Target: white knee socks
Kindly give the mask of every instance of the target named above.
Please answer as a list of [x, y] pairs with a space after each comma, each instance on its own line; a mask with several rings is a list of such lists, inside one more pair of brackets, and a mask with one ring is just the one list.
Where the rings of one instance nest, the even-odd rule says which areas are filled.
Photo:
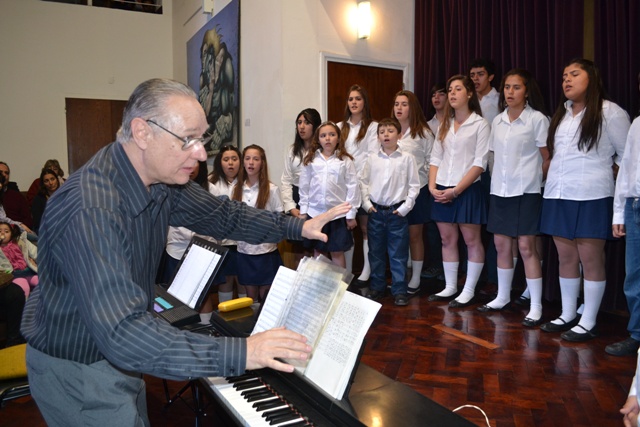
[[353, 259], [354, 250], [354, 246], [352, 246], [349, 250], [344, 252], [345, 260], [345, 262], [347, 273], [352, 273]]
[[220, 292], [219, 290], [218, 295], [219, 302], [223, 302], [231, 300], [233, 297], [233, 291], [225, 292]]
[[527, 289], [529, 289], [531, 298], [530, 305], [530, 310], [526, 317], [533, 320], [539, 320], [542, 315], [542, 306], [541, 302], [542, 294], [542, 278], [530, 279], [526, 278], [527, 285]]
[[[584, 280], [584, 309], [579, 325], [590, 331], [596, 324], [596, 320], [602, 299], [606, 286], [606, 281], [596, 281]], [[572, 330], [578, 333], [584, 333], [585, 331], [581, 328], [574, 327]]]
[[[559, 279], [561, 292], [562, 308], [562, 313], [560, 318], [566, 322], [572, 321], [576, 316], [577, 299], [579, 295], [581, 277], [573, 278], [566, 278], [560, 277]], [[551, 322], [560, 326], [563, 322], [557, 319]]]
[[410, 281], [408, 284], [409, 287], [415, 289], [419, 287], [421, 277], [420, 277], [423, 265], [423, 261], [419, 261], [411, 260], [412, 268], [412, 276]]
[[456, 299], [457, 302], [464, 304], [470, 301], [473, 297], [475, 292], [475, 288], [482, 271], [484, 263], [479, 263], [468, 261], [467, 264], [467, 274], [465, 284], [462, 292]]
[[443, 262], [443, 267], [445, 279], [445, 289], [435, 295], [442, 297], [449, 297], [453, 295], [457, 292], [457, 288], [458, 272], [459, 262]]
[[370, 274], [370, 266], [368, 256], [369, 249], [368, 245], [368, 241], [367, 239], [363, 239], [362, 248], [363, 246], [363, 254], [364, 262], [363, 269], [361, 274], [358, 278], [357, 280], [364, 281], [365, 281], [369, 280]]
[[492, 301], [487, 304], [490, 307], [496, 309], [501, 309], [510, 302], [510, 295], [512, 286], [512, 282], [515, 268], [507, 269], [497, 268], [498, 282], [498, 294], [496, 298]]

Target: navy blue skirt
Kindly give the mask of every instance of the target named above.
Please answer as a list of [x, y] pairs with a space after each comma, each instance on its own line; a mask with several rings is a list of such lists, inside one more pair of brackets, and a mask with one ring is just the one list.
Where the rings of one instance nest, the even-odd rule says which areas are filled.
[[542, 197], [540, 194], [523, 194], [525, 195], [512, 197], [502, 197], [494, 195], [490, 195], [490, 205], [487, 226], [487, 230], [491, 233], [513, 237], [531, 235], [537, 235], [539, 232], [539, 226]]
[[279, 268], [283, 264], [278, 250], [273, 251], [265, 254], [253, 255], [238, 253], [237, 259], [238, 263], [238, 282], [242, 285], [256, 286], [271, 285]]
[[[486, 224], [487, 220], [487, 202], [481, 182], [477, 181], [450, 203], [436, 203], [432, 197], [431, 202], [431, 218], [437, 222], [453, 223], [472, 224]], [[436, 185], [437, 190], [442, 190], [452, 187], [447, 187]]]
[[428, 185], [421, 188], [418, 196], [416, 199], [415, 204], [411, 211], [407, 214], [408, 224], [411, 225], [423, 224], [427, 223], [430, 219], [431, 215], [431, 195], [428, 189]]
[[346, 218], [342, 217], [331, 221], [322, 228], [322, 232], [328, 236], [328, 240], [326, 243], [319, 240], [304, 239], [303, 243], [305, 248], [310, 250], [313, 249], [322, 252], [345, 252], [352, 248], [354, 244], [353, 236], [350, 230], [347, 229]]
[[584, 201], [578, 201], [558, 199], [544, 199], [542, 205], [540, 231], [545, 234], [561, 237], [572, 240], [577, 238], [612, 239], [613, 196], [601, 199]]
[[227, 276], [238, 276], [238, 260], [237, 262], [238, 255], [237, 248], [236, 244], [231, 246], [225, 246], [228, 250], [227, 254], [214, 280], [214, 284], [217, 285], [222, 284], [226, 282]]

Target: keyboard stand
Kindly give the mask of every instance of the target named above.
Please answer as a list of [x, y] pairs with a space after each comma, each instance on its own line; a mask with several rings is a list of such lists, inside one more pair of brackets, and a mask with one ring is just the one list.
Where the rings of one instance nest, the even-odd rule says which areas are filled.
[[[196, 427], [200, 426], [203, 419], [206, 415], [205, 410], [200, 393], [197, 380], [190, 380], [177, 391], [172, 397], [169, 390], [167, 379], [162, 379], [166, 400], [167, 401], [162, 410], [167, 410], [173, 403], [180, 399], [184, 402], [187, 407], [193, 411], [196, 416], [195, 425]], [[183, 398], [183, 394], [190, 389], [191, 392], [193, 403], [191, 403], [187, 400]]]

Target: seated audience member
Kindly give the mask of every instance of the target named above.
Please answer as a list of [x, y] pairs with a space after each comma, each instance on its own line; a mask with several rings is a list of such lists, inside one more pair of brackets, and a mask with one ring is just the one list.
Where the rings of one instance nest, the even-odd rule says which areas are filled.
[[0, 174], [0, 221], [9, 223], [10, 224], [16, 225], [28, 233], [32, 233], [31, 229], [24, 224], [18, 221], [16, 221], [8, 217], [4, 209], [3, 200], [4, 192], [2, 191], [5, 186], [5, 182], [6, 182], [4, 174]]
[[21, 232], [17, 226], [4, 222], [0, 221], [0, 270], [5, 272], [12, 273], [14, 277], [13, 282], [22, 288], [27, 298], [32, 288], [38, 284], [37, 267], [37, 247], [26, 239], [26, 232]]
[[31, 228], [32, 225], [32, 220], [31, 215], [27, 201], [23, 195], [20, 192], [16, 183], [10, 181], [10, 169], [7, 163], [0, 161], [0, 174], [3, 175], [6, 183], [0, 196], [0, 202], [3, 206], [6, 214], [9, 218], [24, 224]]
[[[59, 181], [59, 185], [61, 185], [65, 182], [64, 173], [57, 159], [48, 159], [45, 163], [42, 169], [49, 169], [54, 171], [57, 176]], [[28, 190], [26, 198], [29, 206], [31, 206], [35, 197], [38, 193], [41, 185], [40, 178], [36, 178], [32, 183]]]
[[52, 194], [58, 189], [60, 185], [58, 177], [54, 171], [50, 169], [43, 169], [40, 176], [40, 190], [34, 199], [31, 207], [31, 211], [33, 219], [33, 231], [37, 233], [47, 201]]
[[0, 279], [0, 318], [6, 322], [6, 333], [5, 348], [26, 342], [20, 333], [20, 323], [26, 299], [25, 294], [21, 288], [11, 281], [11, 277], [8, 275], [3, 280], [4, 274]]

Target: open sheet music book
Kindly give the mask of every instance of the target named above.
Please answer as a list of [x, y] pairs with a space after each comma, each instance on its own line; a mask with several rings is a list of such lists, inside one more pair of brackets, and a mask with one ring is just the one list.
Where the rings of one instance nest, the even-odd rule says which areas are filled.
[[321, 257], [317, 259], [303, 258], [296, 271], [281, 266], [272, 285], [252, 334], [276, 327], [282, 326], [306, 336], [313, 349], [311, 357], [306, 363], [298, 361], [286, 360], [291, 364], [303, 375], [327, 393], [337, 399], [341, 399], [346, 389], [357, 359], [363, 340], [381, 305], [376, 302], [347, 291], [345, 270], [327, 262], [326, 258]]

